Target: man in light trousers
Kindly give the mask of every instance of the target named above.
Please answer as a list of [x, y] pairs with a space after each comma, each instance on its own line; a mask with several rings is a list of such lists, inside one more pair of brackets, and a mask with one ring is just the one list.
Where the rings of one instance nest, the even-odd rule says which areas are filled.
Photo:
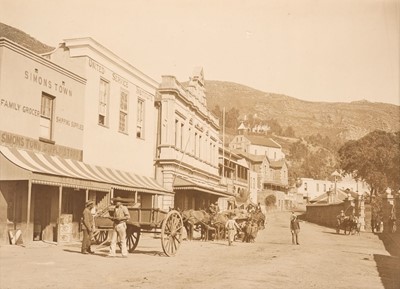
[[127, 257], [128, 255], [127, 247], [126, 242], [126, 229], [127, 227], [126, 222], [129, 220], [130, 216], [128, 209], [122, 205], [120, 200], [116, 199], [115, 209], [113, 218], [112, 218], [114, 222], [114, 226], [111, 241], [109, 257], [116, 257], [116, 250], [117, 240], [119, 236], [121, 247], [121, 251], [122, 257]]

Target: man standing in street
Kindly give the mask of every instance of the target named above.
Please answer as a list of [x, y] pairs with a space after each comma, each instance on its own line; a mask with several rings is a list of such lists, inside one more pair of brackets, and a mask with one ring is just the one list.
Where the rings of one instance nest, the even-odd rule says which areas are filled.
[[126, 222], [130, 219], [130, 215], [128, 210], [125, 206], [121, 204], [121, 200], [117, 198], [114, 200], [115, 204], [115, 208], [114, 213], [112, 219], [114, 222], [113, 227], [113, 231], [111, 241], [110, 251], [109, 256], [114, 258], [116, 255], [116, 250], [117, 240], [119, 236], [121, 247], [121, 251], [122, 257], [128, 257], [128, 254], [126, 242], [126, 231], [127, 227]]
[[299, 239], [298, 235], [300, 231], [300, 227], [299, 222], [297, 216], [292, 211], [292, 215], [290, 223], [290, 228], [292, 236], [292, 244], [295, 244], [299, 245]]
[[228, 220], [225, 225], [225, 228], [229, 231], [227, 232], [228, 236], [228, 245], [231, 246], [234, 240], [234, 238], [237, 232], [236, 230], [241, 230], [239, 226], [233, 218], [234, 214], [230, 213], [228, 216], [229, 219]]
[[87, 201], [85, 204], [85, 208], [83, 212], [82, 223], [83, 237], [81, 251], [82, 254], [88, 254], [88, 253], [92, 254], [94, 253], [91, 249], [91, 242], [93, 230], [93, 224], [94, 226], [93, 217], [91, 211], [94, 205], [94, 201]]

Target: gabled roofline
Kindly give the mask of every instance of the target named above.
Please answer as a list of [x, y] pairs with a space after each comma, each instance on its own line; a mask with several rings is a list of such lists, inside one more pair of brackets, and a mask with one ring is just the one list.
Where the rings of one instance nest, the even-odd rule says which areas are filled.
[[156, 89], [158, 88], [159, 84], [158, 82], [149, 76], [142, 72], [132, 65], [98, 42], [90, 37], [86, 37], [82, 38], [76, 38], [64, 39], [60, 45], [64, 45], [69, 48], [71, 53], [71, 57], [85, 56], [90, 57], [90, 56], [86, 54], [81, 54], [75, 53], [70, 49], [79, 48], [87, 48], [99, 54], [106, 59], [114, 63], [122, 68], [135, 77], [153, 87]]
[[62, 74], [83, 84], [86, 84], [87, 79], [55, 63], [43, 56], [43, 54], [39, 54], [13, 41], [5, 37], [0, 37], [0, 47], [5, 47], [30, 59], [48, 67]]

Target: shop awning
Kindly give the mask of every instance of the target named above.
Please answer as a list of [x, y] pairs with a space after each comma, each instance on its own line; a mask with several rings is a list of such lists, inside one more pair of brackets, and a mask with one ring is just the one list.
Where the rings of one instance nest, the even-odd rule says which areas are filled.
[[232, 195], [221, 188], [222, 189], [219, 189], [214, 186], [208, 186], [204, 184], [200, 184], [190, 180], [180, 177], [176, 177], [174, 181], [173, 186], [174, 190], [178, 191], [181, 190], [193, 190], [224, 197], [228, 197]]
[[95, 165], [90, 165], [79, 161], [57, 157], [35, 152], [0, 146], [0, 152], [8, 161], [21, 168], [36, 174], [52, 176], [64, 177], [110, 184], [113, 188], [144, 192], [157, 193], [172, 193], [161, 186], [155, 179], [148, 177], [139, 175], [132, 173]]

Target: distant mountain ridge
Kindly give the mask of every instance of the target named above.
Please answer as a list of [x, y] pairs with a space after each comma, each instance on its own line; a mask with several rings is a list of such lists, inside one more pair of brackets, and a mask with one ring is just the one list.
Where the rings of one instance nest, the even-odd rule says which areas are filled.
[[295, 131], [297, 136], [305, 136], [320, 133], [321, 135], [336, 136], [346, 140], [357, 139], [374, 130], [381, 130], [392, 132], [400, 130], [400, 107], [392, 104], [380, 103], [372, 103], [364, 100], [348, 103], [308, 102], [284, 95], [265, 92], [254, 89], [244, 85], [230, 82], [209, 80], [205, 82], [207, 98], [207, 106], [212, 110], [217, 104], [221, 108], [225, 106], [227, 111], [233, 107], [238, 109], [241, 116], [257, 114], [258, 119], [276, 119], [282, 127], [286, 127], [291, 126]]

